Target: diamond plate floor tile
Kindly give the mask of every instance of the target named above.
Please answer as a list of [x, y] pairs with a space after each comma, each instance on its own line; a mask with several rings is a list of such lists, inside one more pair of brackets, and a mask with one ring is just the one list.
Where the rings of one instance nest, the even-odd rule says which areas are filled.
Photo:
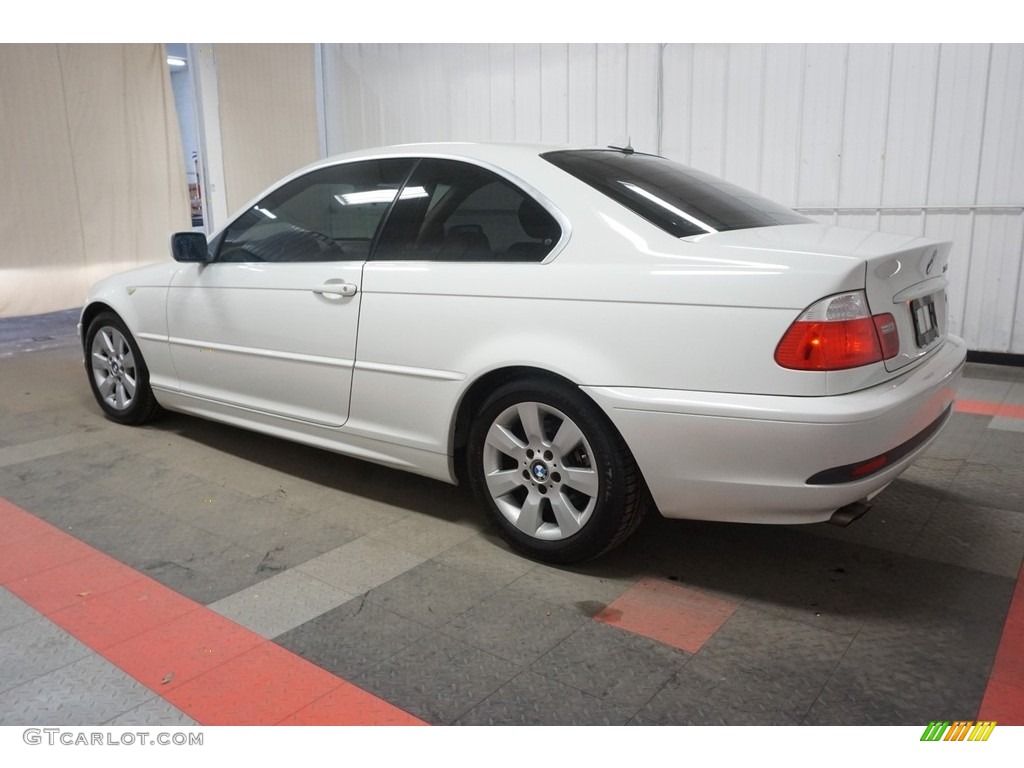
[[935, 718], [972, 720], [977, 713], [999, 637], [999, 621], [984, 623], [952, 619], [943, 612], [934, 614], [909, 610], [906, 615], [866, 623], [840, 663], [806, 719], [810, 725], [915, 725]]
[[145, 573], [169, 588], [205, 605], [214, 602], [251, 586], [273, 575], [271, 571], [260, 570], [263, 554], [228, 544], [213, 552], [198, 552], [173, 561], [157, 561], [148, 563], [144, 569]]
[[964, 370], [964, 379], [989, 379], [1014, 381], [1019, 380], [1024, 380], [1024, 367], [973, 362], [966, 363]]
[[869, 661], [857, 669], [854, 659], [840, 667], [825, 686], [803, 722], [809, 725], [855, 725], [878, 726], [925, 724], [938, 718], [953, 720], [974, 720], [985, 687], [983, 677], [951, 683], [944, 673], [937, 673], [934, 662], [919, 657], [916, 661], [904, 660], [897, 664], [881, 662], [876, 670]]
[[987, 370], [980, 368], [976, 368], [972, 371], [966, 371], [958, 386], [957, 395], [958, 399], [1000, 402], [1008, 395], [1012, 386], [1012, 381], [1007, 380], [1005, 367], [999, 366]]
[[521, 671], [521, 667], [447, 636], [432, 634], [417, 642], [352, 680], [354, 684], [433, 724], [451, 724], [501, 687]]
[[1024, 405], [1024, 366], [1020, 366], [1016, 368], [1017, 372], [1017, 378], [1011, 385], [1010, 391], [1008, 393], [1003, 402], [1007, 404], [1016, 405]]
[[425, 558], [431, 558], [447, 550], [476, 535], [474, 528], [438, 519], [426, 514], [413, 514], [376, 530], [368, 536]]
[[454, 567], [466, 572], [479, 575], [495, 583], [505, 586], [538, 567], [538, 564], [511, 551], [505, 542], [491, 532], [485, 532], [480, 535], [472, 537], [436, 556], [433, 561], [448, 566]]
[[274, 528], [253, 534], [243, 533], [236, 534], [233, 538], [241, 547], [266, 553], [258, 568], [276, 573], [296, 566], [357, 539], [361, 534], [345, 527], [332, 519], [325, 513], [302, 510], [300, 514], [290, 517], [289, 521]]
[[636, 582], [634, 574], [622, 575], [613, 571], [608, 563], [585, 563], [575, 569], [560, 568], [541, 564], [526, 573], [510, 585], [510, 589], [528, 596], [566, 607], [572, 607], [579, 603], [610, 603], [619, 597]]
[[456, 725], [493, 725], [576, 726], [593, 725], [610, 726], [627, 724], [633, 710], [618, 706], [609, 701], [594, 697], [563, 683], [529, 672], [524, 672], [495, 692], [456, 721]]
[[938, 438], [924, 451], [923, 456], [928, 458], [949, 459], [967, 459], [973, 450], [976, 443], [986, 432], [991, 417], [978, 415], [954, 413]]
[[227, 428], [221, 435], [214, 432], [225, 425], [188, 421], [189, 429], [202, 431], [207, 438], [220, 441], [224, 448], [202, 446], [198, 452], [188, 456], [178, 456], [175, 460], [175, 469], [204, 478], [232, 491], [255, 497], [270, 498], [275, 497], [284, 484], [288, 484], [289, 474], [278, 469], [273, 455], [267, 457], [268, 461], [262, 461], [260, 455], [245, 453], [252, 443], [275, 446], [278, 456], [283, 450], [292, 451], [296, 446], [290, 443], [265, 436], [255, 436], [241, 429]]
[[943, 496], [950, 485], [966, 459], [955, 459], [920, 456], [898, 479], [915, 485], [926, 492], [932, 492]]
[[432, 561], [428, 561], [371, 590], [366, 596], [369, 601], [381, 607], [430, 627], [437, 628], [470, 609], [484, 599], [500, 590], [502, 586], [472, 574]]
[[173, 727], [189, 727], [197, 725], [196, 721], [191, 718], [163, 699], [158, 696], [154, 697], [140, 705], [109, 720], [104, 725], [117, 727], [134, 726]]
[[30, 462], [39, 459], [67, 453], [95, 446], [97, 442], [97, 436], [85, 433], [77, 434], [71, 433], [0, 448], [0, 467], [6, 467]]
[[27, 622], [35, 620], [39, 617], [39, 614], [10, 592], [0, 586], [0, 633]]
[[989, 427], [991, 429], [1020, 433], [1024, 433], [1024, 419], [1012, 417], [996, 416], [991, 421]]
[[695, 665], [691, 668], [685, 669], [666, 684], [664, 688], [636, 713], [630, 724], [646, 726], [705, 726], [716, 725], [741, 726], [796, 725], [801, 722], [805, 709], [817, 694], [819, 689], [799, 679], [790, 684], [760, 675], [756, 670], [731, 670], [711, 665]]
[[983, 464], [977, 463], [973, 459], [966, 462], [951, 486], [949, 492], [951, 497], [963, 503], [972, 504], [1024, 513], [1024, 463], [1015, 466]]
[[694, 658], [704, 662], [717, 661], [742, 667], [749, 666], [776, 672], [781, 676], [804, 675], [811, 677], [827, 676], [850, 646], [851, 640], [849, 636], [810, 626], [744, 604], [737, 610]]
[[819, 630], [751, 608], [741, 607], [695, 656], [637, 713], [634, 723], [648, 725], [780, 725], [801, 723], [850, 644], [850, 638], [823, 630]]
[[[149, 507], [106, 486], [99, 480], [83, 480], [75, 486], [66, 486], [51, 498], [40, 498], [25, 507], [41, 518], [81, 539], [87, 532], [96, 535], [112, 524], [117, 527], [142, 526], [156, 513]], [[111, 538], [116, 540], [118, 535], [116, 530], [110, 530]]]
[[[107, 489], [115, 489], [123, 495], [143, 504], [150, 508], [154, 499], [174, 499], [179, 493], [196, 491], [203, 482], [202, 478], [184, 471], [180, 468], [167, 463], [161, 451], [159, 456], [152, 453], [137, 453], [126, 456], [112, 467], [102, 478]], [[173, 502], [166, 502], [163, 511], [176, 508]]]
[[36, 618], [0, 632], [0, 692], [9, 690], [77, 661], [89, 655], [90, 650], [48, 620], [37, 615]]
[[989, 429], [977, 442], [968, 458], [969, 462], [995, 467], [1015, 467], [1019, 468], [1024, 461], [1024, 438], [1014, 433], [996, 431]]
[[78, 493], [95, 485], [94, 480], [85, 478], [71, 467], [64, 457], [51, 457], [22, 465], [0, 468], [0, 485], [4, 497], [23, 508], [32, 510], [39, 517], [58, 526], [62, 526], [62, 519], [50, 519], [59, 514], [72, 514], [71, 521], [77, 520], [73, 515], [81, 506], [75, 500]]
[[575, 610], [562, 608], [542, 600], [534, 599], [506, 588], [482, 601], [440, 629], [444, 634], [518, 665], [528, 665], [562, 641], [590, 619]]
[[530, 666], [530, 671], [632, 713], [649, 700], [684, 666], [690, 657], [688, 653], [598, 622], [589, 622], [581, 627]]
[[944, 613], [959, 620], [990, 622], [994, 617], [1001, 621], [1005, 615], [1014, 590], [1014, 580], [993, 574], [960, 567], [932, 560], [908, 556], [896, 562], [859, 575], [859, 586], [863, 589], [889, 596], [890, 600], [880, 602], [885, 606], [895, 601], [905, 611]]
[[352, 599], [354, 595], [326, 584], [296, 570], [289, 570], [210, 604], [208, 608], [266, 638], [273, 638], [318, 616]]
[[94, 516], [80, 525], [63, 529], [95, 548], [139, 570], [146, 570], [159, 563], [186, 560], [226, 549], [233, 542], [143, 507], [134, 501], [123, 504], [105, 504], [103, 513]]
[[211, 602], [256, 583], [273, 574], [258, 569], [264, 553], [247, 550], [197, 527], [142, 507], [117, 505], [86, 524], [73, 527], [69, 532], [101, 551], [156, 579], [165, 585], [201, 603]]
[[905, 610], [905, 601], [892, 596], [863, 588], [856, 577], [847, 578], [848, 574], [838, 572], [826, 577], [816, 577], [811, 574], [801, 574], [783, 583], [777, 581], [763, 589], [751, 591], [743, 605], [763, 611], [777, 617], [794, 621], [852, 638], [860, 629], [866, 616], [880, 615], [898, 615]]
[[311, 518], [325, 525], [337, 525], [360, 535], [366, 535], [403, 519], [412, 513], [407, 509], [392, 507], [386, 504], [338, 489], [332, 485], [323, 485], [305, 481], [300, 478], [284, 487], [286, 501], [311, 512]]
[[1024, 513], [989, 508], [976, 505], [967, 505], [950, 500], [941, 504], [910, 550], [910, 554], [920, 558], [934, 560], [1010, 578], [1017, 578], [1024, 555]]
[[364, 596], [344, 604], [275, 638], [275, 642], [321, 667], [346, 680], [353, 680], [371, 668], [385, 661], [425, 637], [429, 631], [427, 627], [369, 603]]
[[3, 424], [3, 431], [0, 437], [0, 446], [12, 446], [57, 437], [67, 432], [38, 414], [5, 413], [0, 416], [0, 420]]
[[423, 562], [426, 558], [413, 554], [376, 540], [362, 537], [300, 565], [297, 570], [352, 594], [361, 594], [399, 575]]
[[907, 552], [918, 537], [941, 500], [941, 493], [932, 488], [900, 477], [873, 501], [870, 510], [848, 526], [840, 527], [826, 522], [800, 527], [800, 532], [812, 534], [895, 552]]
[[0, 725], [90, 725], [97, 726], [136, 708], [153, 699], [154, 694], [96, 654], [90, 653], [83, 658], [0, 694]]
[[971, 617], [954, 615], [947, 611], [921, 606], [908, 606], [904, 616], [888, 616], [867, 620], [844, 658], [844, 662], [864, 658], [881, 660], [890, 659], [897, 663], [905, 659], [915, 661], [921, 655], [942, 668], [944, 673], [962, 673], [971, 677], [987, 676], [1000, 639], [1005, 613], [991, 615], [984, 621]]
[[249, 536], [270, 531], [293, 522], [292, 518], [304, 514], [281, 504], [276, 504], [204, 480], [187, 488], [154, 500], [153, 504], [159, 510], [166, 511], [179, 520], [218, 536], [234, 541], [236, 536], [243, 535]]

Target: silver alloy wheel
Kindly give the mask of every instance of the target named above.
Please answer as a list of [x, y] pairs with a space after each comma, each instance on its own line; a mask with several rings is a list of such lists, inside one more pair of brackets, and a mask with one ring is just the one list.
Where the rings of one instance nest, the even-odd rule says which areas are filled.
[[118, 411], [125, 411], [130, 408], [135, 398], [137, 387], [137, 373], [135, 359], [126, 337], [116, 327], [104, 326], [94, 335], [91, 352], [91, 368], [99, 395], [107, 405]]
[[587, 524], [596, 507], [600, 484], [590, 444], [582, 430], [562, 412], [545, 404], [527, 401], [518, 403], [502, 411], [488, 429], [483, 452], [483, 472], [488, 491], [501, 514], [522, 533], [533, 538], [552, 541], [565, 539], [577, 533]]

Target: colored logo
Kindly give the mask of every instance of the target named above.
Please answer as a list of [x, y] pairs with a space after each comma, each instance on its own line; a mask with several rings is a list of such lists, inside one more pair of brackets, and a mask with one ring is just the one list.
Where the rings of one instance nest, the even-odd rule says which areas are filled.
[[970, 721], [932, 721], [926, 728], [920, 740], [925, 741], [987, 741], [997, 723], [993, 721], [980, 721], [976, 722]]

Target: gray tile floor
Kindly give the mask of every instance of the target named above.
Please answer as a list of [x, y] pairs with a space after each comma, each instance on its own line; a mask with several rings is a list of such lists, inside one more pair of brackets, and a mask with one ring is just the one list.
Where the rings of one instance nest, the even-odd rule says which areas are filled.
[[[958, 413], [928, 453], [878, 498], [871, 512], [851, 526], [756, 527], [650, 519], [627, 545], [596, 562], [573, 568], [549, 568], [514, 555], [492, 534], [463, 489], [173, 413], [145, 429], [122, 428], [103, 419], [89, 392], [74, 335], [74, 312], [0, 323], [0, 496], [158, 581], [428, 722], [439, 724], [926, 724], [931, 719], [975, 719], [1024, 554], [1024, 419]], [[191, 720], [0, 587], [0, 724], [189, 724]], [[591, 619], [603, 608], [644, 578], [660, 579], [733, 602], [738, 609], [697, 653], [690, 653]], [[1024, 368], [969, 365], [961, 396], [995, 403], [1024, 404]]]

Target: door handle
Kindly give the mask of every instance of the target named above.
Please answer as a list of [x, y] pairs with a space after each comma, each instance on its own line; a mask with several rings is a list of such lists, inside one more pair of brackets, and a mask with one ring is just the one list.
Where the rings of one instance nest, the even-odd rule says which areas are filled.
[[333, 297], [337, 296], [344, 297], [350, 297], [355, 295], [358, 287], [354, 284], [346, 282], [338, 282], [334, 283], [326, 283], [318, 287], [313, 289], [313, 293], [327, 297]]

